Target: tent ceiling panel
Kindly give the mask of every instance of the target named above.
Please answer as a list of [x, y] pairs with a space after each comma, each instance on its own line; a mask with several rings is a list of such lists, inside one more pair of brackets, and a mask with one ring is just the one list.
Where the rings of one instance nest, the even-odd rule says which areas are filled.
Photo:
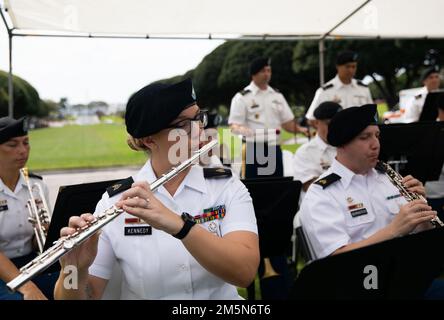
[[[212, 35], [216, 37], [225, 35], [282, 36], [321, 36], [330, 30], [357, 8], [364, 4], [367, 0], [276, 0], [272, 1], [258, 0], [226, 0], [222, 1], [206, 0], [23, 0], [5, 0], [4, 5], [7, 10], [16, 34], [35, 34], [49, 32], [71, 34], [100, 34], [150, 36], [162, 35], [166, 37], [181, 35]], [[348, 20], [332, 32], [331, 36], [346, 37], [408, 37], [412, 38], [425, 37], [444, 37], [444, 20], [440, 16], [444, 10], [444, 0], [372, 0]]]

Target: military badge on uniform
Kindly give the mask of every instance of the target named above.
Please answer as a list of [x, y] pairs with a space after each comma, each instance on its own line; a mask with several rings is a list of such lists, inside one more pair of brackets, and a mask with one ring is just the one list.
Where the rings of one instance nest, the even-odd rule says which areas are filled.
[[7, 200], [0, 200], [0, 212], [5, 211], [9, 210], [8, 209]]
[[340, 180], [341, 178], [340, 176], [334, 173], [332, 173], [314, 182], [314, 184], [316, 184], [322, 186], [323, 189], [327, 188], [327, 187], [335, 182]]
[[125, 218], [125, 224], [146, 224], [146, 222], [145, 222], [141, 219], [137, 217], [133, 217], [129, 218]]
[[348, 204], [349, 202], [348, 209], [348, 210], [353, 218], [363, 215], [367, 214], [368, 212], [363, 203], [354, 203], [354, 200], [350, 197], [348, 197], [347, 200]]
[[119, 189], [122, 185], [123, 184], [114, 184], [116, 185], [112, 185], [111, 187], [113, 191], [115, 191]]
[[139, 226], [137, 227], [125, 227], [124, 230], [124, 235], [127, 236], [134, 236], [147, 235], [151, 235], [152, 233], [152, 227], [150, 226]]
[[[153, 234], [152, 233], [152, 227], [148, 225], [147, 225], [145, 221], [137, 217], [130, 217], [125, 219], [124, 235], [127, 236], [149, 235]], [[127, 226], [130, 225], [132, 226]]]
[[220, 220], [224, 218], [225, 214], [225, 209], [226, 211], [225, 205], [219, 205], [221, 206], [211, 207], [213, 208], [204, 209], [204, 213], [201, 215], [194, 216], [194, 220], [199, 224], [202, 224], [209, 221], [216, 220]]
[[212, 234], [213, 233], [217, 234], [217, 224], [213, 221], [211, 221], [208, 226], [208, 232], [209, 230]]
[[398, 198], [402, 196], [400, 193], [386, 197], [386, 200], [390, 200]]

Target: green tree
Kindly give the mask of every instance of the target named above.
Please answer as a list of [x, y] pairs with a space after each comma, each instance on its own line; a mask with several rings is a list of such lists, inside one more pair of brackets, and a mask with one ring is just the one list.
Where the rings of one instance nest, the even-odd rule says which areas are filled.
[[[42, 104], [37, 90], [25, 80], [17, 76], [13, 76], [14, 98], [14, 117], [17, 118], [24, 116], [37, 116], [46, 115], [41, 111]], [[0, 116], [8, 116], [8, 104], [9, 100], [8, 91], [8, 75], [5, 71], [0, 71]]]
[[[271, 58], [273, 71], [271, 86], [280, 90], [285, 96], [290, 104], [308, 108], [319, 85], [319, 50], [317, 41], [250, 41], [232, 40], [226, 42], [207, 55], [197, 67], [182, 75], [160, 81], [165, 82], [174, 82], [189, 76], [193, 77], [199, 103], [207, 108], [216, 109], [220, 106], [229, 106], [233, 95], [247, 85], [251, 81], [248, 72], [249, 64], [253, 58], [260, 56], [267, 56]], [[343, 50], [356, 50], [359, 54], [359, 64], [357, 72], [357, 78], [361, 79], [368, 75], [372, 78], [373, 82], [370, 87], [375, 98], [383, 98], [392, 106], [396, 104], [398, 98], [397, 94], [399, 90], [421, 85], [418, 79], [424, 65], [425, 56], [430, 49], [434, 49], [438, 52], [444, 52], [444, 42], [439, 40], [329, 40], [325, 42], [326, 49], [324, 57], [325, 67], [325, 81], [331, 79], [336, 74], [335, 61], [337, 53]]]

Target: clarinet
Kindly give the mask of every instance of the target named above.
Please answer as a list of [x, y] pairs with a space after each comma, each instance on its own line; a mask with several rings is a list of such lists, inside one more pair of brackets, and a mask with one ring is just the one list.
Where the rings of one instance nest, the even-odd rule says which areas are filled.
[[[398, 189], [401, 195], [409, 202], [416, 200], [421, 200], [427, 203], [427, 200], [421, 195], [415, 192], [410, 192], [407, 188], [402, 182], [403, 177], [397, 172], [388, 164], [379, 160], [375, 168], [375, 169], [379, 170], [385, 173], [394, 186]], [[444, 224], [437, 216], [430, 221], [434, 227], [444, 227]]]
[[[124, 212], [123, 209], [112, 206], [112, 207], [97, 215], [93, 221], [89, 222], [84, 226], [77, 229], [75, 233], [59, 239], [48, 249], [20, 269], [20, 274], [8, 283], [7, 286], [10, 290], [15, 291], [24, 284], [45, 270], [56, 262], [67, 253], [78, 246]], [[178, 174], [186, 169], [199, 159], [200, 156], [207, 153], [218, 143], [217, 140], [213, 140], [197, 151], [188, 159], [164, 174], [150, 185], [151, 190], [154, 191], [158, 188], [172, 179]]]

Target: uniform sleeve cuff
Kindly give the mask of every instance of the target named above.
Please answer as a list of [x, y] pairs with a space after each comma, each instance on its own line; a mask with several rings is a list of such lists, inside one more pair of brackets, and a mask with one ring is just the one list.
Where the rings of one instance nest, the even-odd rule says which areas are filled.
[[332, 244], [321, 251], [320, 255], [317, 257], [315, 258], [319, 259], [328, 256], [338, 249], [348, 244], [350, 239], [348, 238], [344, 238], [342, 239], [337, 241]]

